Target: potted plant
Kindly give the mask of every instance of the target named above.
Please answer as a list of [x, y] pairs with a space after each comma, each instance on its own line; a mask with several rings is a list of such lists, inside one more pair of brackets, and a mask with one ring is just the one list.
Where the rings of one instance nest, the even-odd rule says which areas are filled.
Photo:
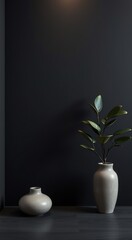
[[[91, 109], [93, 110], [96, 115], [96, 121], [86, 120], [82, 121], [82, 122], [88, 130], [78, 130], [79, 133], [87, 140], [88, 144], [84, 145], [84, 144], [79, 145], [83, 148], [93, 152], [99, 158], [101, 162], [98, 163], [99, 167], [97, 171], [95, 172], [93, 181], [94, 193], [95, 198], [98, 210], [102, 213], [113, 213], [117, 199], [118, 193], [118, 177], [116, 173], [113, 169], [113, 163], [107, 161], [111, 150], [118, 147], [123, 143], [132, 139], [132, 137], [125, 134], [132, 131], [132, 128], [118, 129], [110, 134], [109, 131], [110, 127], [116, 123], [119, 116], [127, 115], [127, 111], [123, 109], [123, 106], [121, 105], [116, 106], [111, 110], [102, 118], [101, 113], [103, 106], [102, 96], [98, 95], [95, 99], [93, 104], [90, 104]], [[91, 131], [93, 133], [90, 133], [90, 129]], [[93, 135], [94, 132], [94, 137]]]

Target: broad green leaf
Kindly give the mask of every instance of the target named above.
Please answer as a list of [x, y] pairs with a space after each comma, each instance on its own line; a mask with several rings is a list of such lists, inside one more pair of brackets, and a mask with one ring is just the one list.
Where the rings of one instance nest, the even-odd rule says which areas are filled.
[[90, 104], [91, 107], [96, 114], [97, 114], [97, 111], [94, 105], [92, 104]]
[[96, 141], [96, 140], [91, 137], [92, 136], [87, 133], [81, 130], [78, 130], [78, 132], [88, 140], [93, 143], [97, 142]]
[[88, 120], [84, 121], [83, 122], [83, 123], [91, 126], [94, 131], [98, 134], [101, 130], [101, 129], [95, 122]]
[[121, 144], [127, 141], [132, 139], [132, 137], [130, 136], [124, 136], [119, 138], [118, 138], [114, 140], [115, 144]]
[[122, 129], [115, 132], [113, 135], [120, 135], [125, 133], [128, 132], [132, 131], [132, 129], [130, 128], [125, 128], [127, 129]]
[[114, 135], [104, 135], [106, 136], [102, 135], [104, 136], [99, 136], [99, 140], [101, 144], [104, 144], [108, 142], [113, 136]]
[[118, 120], [114, 119], [111, 119], [113, 120], [107, 121], [107, 120], [103, 118], [101, 121], [104, 126], [105, 124], [105, 127], [110, 126], [111, 126]]
[[101, 111], [103, 107], [102, 96], [100, 95], [98, 95], [95, 99], [94, 103], [95, 107], [97, 110], [97, 112], [100, 112]]
[[82, 148], [87, 149], [91, 151], [95, 151], [95, 149], [87, 146], [88, 145], [80, 145]]
[[108, 115], [104, 118], [107, 120], [111, 118], [112, 118], [126, 114], [127, 114], [127, 111], [124, 110], [122, 106], [123, 105], [120, 105], [115, 107], [107, 114]]
[[98, 126], [100, 125], [98, 125], [94, 122], [89, 120], [89, 124], [95, 129], [99, 132], [101, 131], [101, 128]]
[[116, 119], [112, 119], [112, 120], [108, 122], [107, 121], [105, 125], [108, 126], [112, 126], [117, 120]]
[[107, 114], [106, 118], [110, 118], [114, 116], [116, 115], [114, 114], [116, 114], [122, 109], [122, 105], [118, 105], [120, 106], [114, 106], [116, 107], [112, 108], [112, 110], [109, 110], [111, 111]]

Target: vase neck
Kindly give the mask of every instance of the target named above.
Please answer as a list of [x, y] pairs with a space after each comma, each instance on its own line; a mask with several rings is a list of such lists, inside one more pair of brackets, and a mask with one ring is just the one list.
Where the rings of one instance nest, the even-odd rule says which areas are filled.
[[101, 169], [105, 169], [112, 170], [113, 168], [113, 163], [107, 162], [105, 163], [98, 163], [98, 164]]
[[30, 187], [30, 193], [33, 194], [40, 194], [41, 192], [41, 188], [39, 187]]

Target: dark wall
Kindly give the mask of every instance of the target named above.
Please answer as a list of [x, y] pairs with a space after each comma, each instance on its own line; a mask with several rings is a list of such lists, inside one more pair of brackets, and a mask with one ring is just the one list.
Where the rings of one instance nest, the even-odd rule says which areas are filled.
[[[44, 193], [48, 194], [52, 198], [54, 205], [94, 205], [92, 186], [92, 178], [97, 166], [98, 159], [92, 154], [81, 149], [78, 145], [84, 141], [76, 131], [81, 128], [80, 121], [88, 117], [93, 118], [89, 111], [89, 107], [88, 103], [92, 101], [97, 94], [102, 94], [104, 102], [105, 113], [114, 105], [123, 104], [129, 113], [127, 117], [120, 121], [120, 127], [132, 127], [132, 109], [131, 105], [132, 99], [132, 16], [131, 12], [132, 6], [132, 0], [88, 0], [72, 1], [50, 0], [44, 1], [40, 0], [36, 1], [30, 0], [23, 1], [13, 0], [7, 0], [6, 3], [6, 205], [16, 205], [20, 197], [27, 192], [30, 186], [41, 186]], [[114, 167], [119, 176], [120, 183], [118, 205], [132, 205], [132, 192], [127, 190], [132, 188], [132, 176], [131, 172], [132, 166], [132, 145], [129, 143], [114, 151], [109, 161], [114, 162]]]
[[3, 206], [4, 202], [4, 172], [5, 154], [5, 2], [4, 0], [0, 0], [0, 208]]

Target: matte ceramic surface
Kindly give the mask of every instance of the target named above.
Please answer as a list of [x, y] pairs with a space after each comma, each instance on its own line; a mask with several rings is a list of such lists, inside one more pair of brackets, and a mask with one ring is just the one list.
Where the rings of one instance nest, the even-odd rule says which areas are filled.
[[52, 202], [50, 198], [46, 195], [41, 192], [41, 188], [37, 187], [31, 187], [30, 190], [29, 194], [23, 196], [19, 201], [19, 206], [21, 210], [22, 211], [27, 214], [30, 215], [41, 215], [49, 211], [52, 206]]
[[116, 173], [113, 169], [113, 164], [111, 163], [102, 164], [104, 163], [98, 163], [99, 167], [97, 171], [95, 172], [94, 177], [94, 194], [98, 210], [102, 213], [112, 213], [114, 210], [117, 199], [118, 193], [118, 177]]

